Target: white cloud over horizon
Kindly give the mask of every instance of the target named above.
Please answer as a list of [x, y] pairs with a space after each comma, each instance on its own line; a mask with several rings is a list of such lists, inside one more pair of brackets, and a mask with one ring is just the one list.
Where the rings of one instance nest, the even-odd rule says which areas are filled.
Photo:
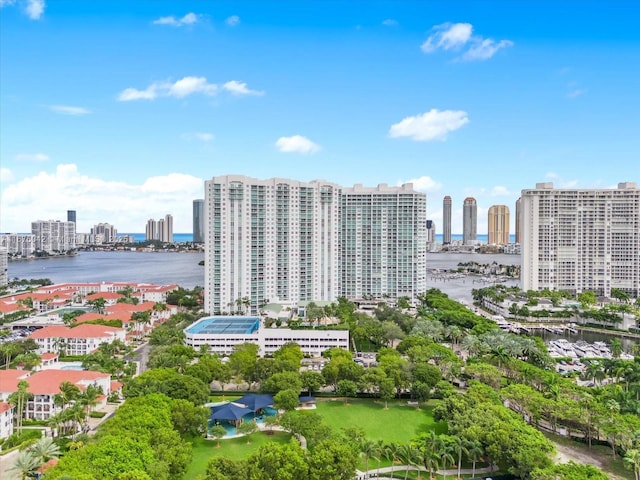
[[85, 108], [81, 107], [72, 106], [64, 105], [49, 105], [49, 109], [54, 112], [67, 115], [78, 116], [86, 115], [92, 113], [91, 111]]
[[190, 12], [179, 18], [172, 16], [161, 17], [151, 22], [156, 25], [166, 25], [175, 27], [188, 26], [196, 24], [199, 20], [199, 15], [192, 12]]
[[473, 34], [473, 25], [469, 23], [444, 23], [433, 27], [430, 34], [420, 47], [424, 53], [429, 54], [442, 50], [459, 52], [463, 51], [461, 55], [455, 59], [458, 61], [477, 61], [491, 59], [499, 50], [515, 45], [511, 40], [502, 40], [498, 41]]
[[181, 79], [174, 82], [154, 82], [143, 90], [132, 88], [127, 88], [119, 93], [117, 97], [118, 101], [153, 100], [159, 97], [172, 97], [181, 99], [193, 94], [202, 94], [206, 96], [214, 96], [221, 90], [227, 91], [234, 95], [262, 95], [264, 92], [249, 89], [246, 83], [233, 80], [227, 82], [220, 86], [214, 83], [210, 83], [205, 77], [186, 76]]
[[405, 183], [412, 183], [415, 190], [422, 192], [431, 192], [440, 190], [442, 188], [442, 184], [436, 181], [428, 176], [423, 176], [415, 178], [404, 181], [399, 181], [396, 186], [400, 186]]
[[[122, 233], [142, 233], [149, 218], [159, 219], [169, 212], [174, 218], [174, 233], [192, 232], [192, 199], [203, 198], [204, 180], [190, 175], [175, 173], [150, 177], [140, 184], [105, 180], [83, 174], [75, 164], [58, 164], [53, 171], [42, 171], [35, 175], [10, 183], [3, 188], [1, 200], [3, 211], [0, 226], [1, 232], [24, 232], [30, 230], [30, 222], [35, 220], [66, 219], [66, 210], [75, 209], [78, 213], [78, 232], [88, 232], [92, 226], [101, 222], [111, 223]], [[3, 180], [6, 172], [4, 168], [1, 172]]]
[[13, 180], [13, 175], [11, 170], [7, 168], [3, 167], [0, 167], [0, 183], [5, 183], [9, 182]]
[[468, 113], [460, 110], [444, 110], [432, 109], [427, 112], [413, 116], [406, 117], [399, 122], [391, 126], [388, 135], [392, 138], [408, 137], [416, 141], [421, 141], [446, 140], [447, 134], [456, 130], [469, 123]]
[[299, 135], [294, 135], [287, 137], [281, 137], [276, 141], [275, 146], [280, 152], [289, 153], [311, 154], [320, 151], [321, 147], [306, 137]]

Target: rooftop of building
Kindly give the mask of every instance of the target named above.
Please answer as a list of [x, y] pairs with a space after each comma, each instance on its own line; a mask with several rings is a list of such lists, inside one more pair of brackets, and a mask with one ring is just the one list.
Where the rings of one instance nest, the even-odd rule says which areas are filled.
[[210, 316], [199, 320], [186, 329], [186, 333], [195, 334], [243, 334], [248, 335], [254, 333], [259, 329], [260, 323], [259, 317], [255, 316]]

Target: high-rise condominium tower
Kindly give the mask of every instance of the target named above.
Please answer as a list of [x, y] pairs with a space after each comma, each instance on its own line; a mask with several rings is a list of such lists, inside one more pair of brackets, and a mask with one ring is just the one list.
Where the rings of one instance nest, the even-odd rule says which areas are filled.
[[452, 212], [452, 200], [450, 196], [445, 196], [443, 200], [443, 244], [447, 245], [451, 243], [451, 238], [452, 230], [451, 232]]
[[412, 184], [405, 184], [399, 187], [392, 187], [382, 184], [377, 187], [369, 188], [359, 185], [342, 189], [342, 220], [341, 224], [342, 236], [342, 293], [348, 298], [362, 298], [366, 296], [380, 297], [387, 295], [394, 297], [406, 296], [412, 299], [426, 290], [426, 194], [414, 192]]
[[67, 210], [67, 221], [70, 222], [76, 223], [76, 211], [74, 210]]
[[173, 219], [172, 215], [168, 214], [165, 217], [158, 220], [148, 219], [145, 231], [145, 236], [147, 241], [153, 240], [157, 240], [164, 243], [173, 243]]
[[521, 242], [521, 213], [522, 215], [521, 208], [521, 198], [517, 198], [515, 205], [515, 243], [520, 244]]
[[[90, 233], [92, 236], [101, 236], [102, 241], [108, 243], [112, 243], [116, 241], [117, 237], [117, 229], [112, 225], [108, 223], [100, 223], [91, 228]], [[96, 240], [94, 237], [94, 241]]]
[[567, 291], [573, 294], [592, 291], [599, 296], [610, 296], [612, 289], [620, 289], [633, 298], [640, 296], [640, 191], [634, 182], [618, 183], [618, 189], [554, 189], [552, 183], [537, 183], [535, 189], [522, 191], [521, 240], [522, 249], [521, 264], [522, 290], [541, 290], [546, 288], [559, 291]]
[[510, 215], [508, 206], [504, 205], [494, 205], [489, 208], [488, 215], [488, 243], [495, 245], [505, 245], [509, 243], [509, 233]]
[[424, 195], [414, 192], [410, 186], [366, 188], [358, 185], [346, 190], [333, 183], [318, 180], [307, 183], [277, 178], [266, 180], [230, 175], [213, 178], [205, 183], [205, 272], [205, 308], [210, 313], [229, 312], [242, 305], [253, 313], [266, 301], [286, 303], [296, 305], [302, 301], [333, 301], [342, 295], [354, 297], [367, 295], [414, 296], [426, 288], [425, 249], [425, 229], [426, 203]]
[[193, 201], [193, 243], [204, 243], [204, 199], [197, 199]]
[[475, 243], [477, 236], [477, 206], [475, 198], [471, 197], [467, 197], [464, 201], [463, 208], [463, 244], [468, 245]]
[[50, 253], [63, 253], [76, 248], [76, 224], [73, 222], [64, 222], [57, 220], [51, 220], [45, 221], [39, 220], [31, 223], [31, 232], [35, 237], [36, 242], [35, 247], [36, 251], [44, 251]]

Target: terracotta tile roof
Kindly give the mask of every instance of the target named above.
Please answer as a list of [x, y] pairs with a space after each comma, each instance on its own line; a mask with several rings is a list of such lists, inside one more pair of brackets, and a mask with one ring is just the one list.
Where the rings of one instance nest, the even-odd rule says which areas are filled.
[[[86, 385], [80, 385], [80, 382], [91, 382], [101, 378], [110, 378], [110, 374], [101, 372], [80, 370], [72, 370], [50, 369], [36, 372], [26, 379], [29, 384], [28, 391], [36, 395], [52, 395], [58, 393], [60, 384], [67, 381], [77, 385], [82, 390], [86, 389]], [[17, 382], [14, 388], [17, 388]]]
[[0, 391], [5, 392], [13, 392], [17, 390], [17, 385], [20, 380], [27, 380], [30, 375], [30, 371], [11, 369], [2, 369], [0, 372]]
[[41, 355], [40, 356], [42, 360], [51, 360], [59, 357], [59, 355], [60, 354], [47, 352], [48, 353], [44, 353]]
[[36, 330], [29, 335], [29, 338], [35, 339], [54, 338], [99, 338], [113, 335], [122, 330], [123, 329], [108, 326], [89, 324], [82, 324], [73, 328], [62, 326], [49, 326]]
[[5, 402], [0, 402], [0, 414], [12, 409], [14, 407], [10, 404]]
[[123, 295], [116, 292], [96, 292], [94, 293], [86, 296], [85, 299], [89, 301], [94, 300], [99, 298], [103, 298], [106, 300], [117, 300], [124, 297]]
[[110, 386], [110, 391], [112, 392], [117, 391], [121, 389], [123, 385], [121, 382], [115, 381], [111, 381]]
[[107, 312], [113, 313], [126, 311], [127, 312], [138, 312], [151, 311], [156, 303], [152, 302], [143, 302], [136, 305], [125, 303], [117, 303], [113, 305], [106, 307]]

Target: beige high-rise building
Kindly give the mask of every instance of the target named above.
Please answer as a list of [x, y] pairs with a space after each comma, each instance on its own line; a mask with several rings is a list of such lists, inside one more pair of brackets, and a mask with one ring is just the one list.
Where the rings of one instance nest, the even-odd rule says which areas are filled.
[[494, 205], [489, 208], [488, 215], [488, 243], [492, 245], [505, 245], [509, 243], [509, 236], [510, 214], [508, 206], [504, 205]]
[[523, 290], [543, 290], [565, 291], [575, 294], [593, 290], [598, 296], [611, 296], [611, 289], [619, 289], [636, 299], [640, 294], [640, 190], [634, 182], [619, 183], [617, 189], [554, 189], [552, 183], [537, 183], [536, 188], [522, 191], [521, 237], [521, 286]]

